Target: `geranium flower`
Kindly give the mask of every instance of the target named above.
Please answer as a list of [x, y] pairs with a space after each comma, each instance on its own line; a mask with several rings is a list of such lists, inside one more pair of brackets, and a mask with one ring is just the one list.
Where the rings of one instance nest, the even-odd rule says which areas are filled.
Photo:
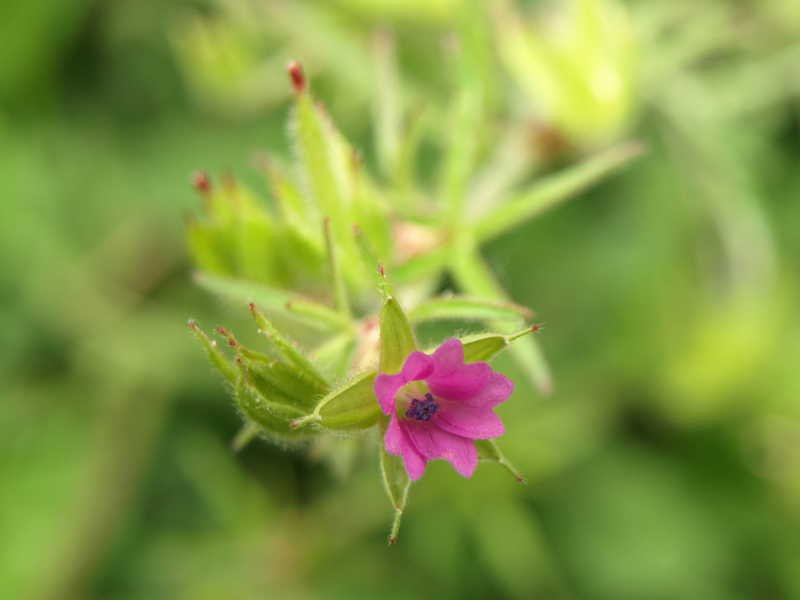
[[492, 409], [509, 398], [514, 388], [513, 382], [495, 371], [485, 362], [464, 363], [464, 352], [462, 343], [458, 338], [445, 341], [431, 356], [417, 350], [408, 356], [399, 374], [379, 374], [375, 382], [375, 392], [384, 414], [392, 416], [384, 439], [386, 450], [391, 454], [403, 456], [405, 468], [412, 480], [418, 480], [423, 474], [429, 460], [440, 458], [448, 460], [461, 475], [471, 478], [478, 461], [477, 451], [473, 440], [494, 438], [505, 433], [504, 425]]

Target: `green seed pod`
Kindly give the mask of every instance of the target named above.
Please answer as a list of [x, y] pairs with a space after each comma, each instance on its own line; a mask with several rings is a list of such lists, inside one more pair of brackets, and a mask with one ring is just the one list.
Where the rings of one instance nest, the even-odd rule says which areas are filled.
[[195, 337], [206, 353], [211, 363], [225, 378], [230, 383], [234, 385], [236, 384], [238, 377], [236, 370], [231, 363], [216, 346], [216, 343], [209, 338], [196, 324], [193, 320], [189, 320], [189, 324]]
[[303, 414], [300, 410], [273, 400], [262, 393], [268, 390], [261, 389], [253, 383], [250, 375], [242, 368], [242, 372], [236, 385], [236, 399], [239, 407], [247, 419], [255, 423], [261, 427], [265, 436], [276, 442], [286, 444], [296, 444], [316, 435], [314, 430], [297, 430], [291, 426], [292, 420], [299, 417]]

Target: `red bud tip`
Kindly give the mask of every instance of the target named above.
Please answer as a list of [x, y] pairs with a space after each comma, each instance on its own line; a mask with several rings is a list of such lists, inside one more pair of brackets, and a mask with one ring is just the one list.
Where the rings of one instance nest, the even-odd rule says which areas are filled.
[[306, 90], [307, 83], [301, 66], [297, 61], [293, 60], [288, 63], [286, 68], [292, 80], [292, 84], [295, 92], [299, 94]]
[[243, 362], [241, 358], [237, 357], [236, 360], [237, 363], [242, 364], [243, 364]]
[[217, 329], [218, 333], [223, 334], [221, 335], [226, 335], [229, 333], [223, 328], [221, 327]]
[[296, 429], [297, 428], [297, 424], [295, 423], [291, 423], [290, 426], [292, 429]]
[[396, 538], [390, 538], [389, 543], [391, 545], [396, 543]]
[[535, 325], [531, 327], [533, 332], [537, 332], [539, 329], [539, 325]]
[[520, 477], [517, 477], [517, 481], [521, 483], [524, 482], [524, 478]]
[[254, 303], [249, 303], [249, 307], [251, 310], [255, 310], [256, 307]]
[[379, 274], [383, 277], [385, 277], [385, 274], [383, 266], [379, 266], [378, 268]]
[[230, 346], [232, 347], [236, 347], [237, 344], [235, 340], [231, 339], [229, 342]]
[[195, 171], [191, 177], [191, 182], [194, 187], [202, 194], [208, 194], [211, 190], [212, 187], [210, 179], [207, 173], [203, 171]]
[[189, 320], [189, 326], [194, 330], [198, 329], [194, 321], [193, 320]]

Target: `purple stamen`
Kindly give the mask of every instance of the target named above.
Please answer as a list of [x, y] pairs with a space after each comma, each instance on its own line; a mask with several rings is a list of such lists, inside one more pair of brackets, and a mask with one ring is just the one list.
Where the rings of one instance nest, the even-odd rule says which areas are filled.
[[409, 408], [405, 415], [406, 418], [413, 419], [420, 421], [428, 421], [439, 412], [439, 406], [431, 394], [428, 392], [425, 396], [426, 400], [413, 399]]

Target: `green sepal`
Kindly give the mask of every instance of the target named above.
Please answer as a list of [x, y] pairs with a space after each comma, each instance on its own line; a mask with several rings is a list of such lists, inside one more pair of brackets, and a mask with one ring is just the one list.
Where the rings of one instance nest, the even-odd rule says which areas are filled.
[[417, 342], [407, 317], [396, 300], [392, 297], [388, 297], [384, 300], [380, 315], [380, 365], [379, 372], [384, 373], [399, 373], [407, 357], [418, 348]]
[[461, 339], [464, 349], [464, 363], [484, 361], [488, 362], [507, 347], [513, 341], [534, 331], [533, 326], [525, 329], [515, 333], [507, 335], [496, 333], [490, 333], [478, 334], [467, 336]]
[[326, 388], [328, 387], [328, 381], [311, 362], [308, 357], [287, 338], [276, 329], [272, 324], [255, 305], [251, 303], [250, 306], [252, 313], [260, 332], [264, 334], [271, 342], [278, 353], [289, 362], [297, 367], [311, 380]]
[[381, 442], [380, 449], [380, 463], [383, 483], [395, 510], [389, 542], [391, 544], [395, 543], [400, 526], [402, 514], [407, 502], [409, 488], [411, 484], [411, 480], [405, 468], [402, 456], [393, 455], [387, 452], [383, 441], [389, 424], [389, 417], [381, 416], [380, 421]]
[[[489, 362], [497, 355], [509, 346], [511, 342], [528, 334], [536, 330], [537, 325], [511, 334], [491, 333], [472, 334], [460, 338], [464, 349], [464, 363], [479, 362]], [[439, 347], [437, 346], [425, 350], [425, 353], [432, 354]]]
[[317, 434], [314, 430], [297, 430], [291, 426], [292, 421], [302, 415], [299, 410], [272, 402], [263, 396], [250, 381], [251, 376], [243, 370], [236, 385], [236, 395], [237, 404], [247, 420], [260, 426], [265, 436], [273, 441], [284, 444], [296, 444]]
[[319, 402], [311, 415], [301, 418], [294, 422], [295, 426], [299, 427], [312, 423], [330, 431], [346, 431], [356, 429], [366, 429], [374, 425], [378, 422], [381, 412], [375, 393], [374, 388], [376, 373], [369, 372], [360, 375], [349, 381], [338, 389], [332, 391]]
[[490, 462], [498, 463], [511, 473], [519, 483], [527, 483], [527, 481], [513, 465], [506, 459], [493, 440], [475, 440], [475, 444], [479, 459]]
[[418, 305], [408, 312], [408, 319], [413, 322], [421, 322], [434, 320], [455, 319], [475, 320], [480, 319], [501, 319], [530, 318], [533, 313], [529, 308], [508, 302], [503, 302], [468, 296], [457, 295], [434, 298]]
[[233, 365], [216, 346], [216, 342], [210, 339], [197, 325], [193, 320], [189, 320], [189, 324], [193, 334], [204, 350], [210, 362], [223, 376], [231, 385], [236, 385], [238, 377], [238, 373]]

